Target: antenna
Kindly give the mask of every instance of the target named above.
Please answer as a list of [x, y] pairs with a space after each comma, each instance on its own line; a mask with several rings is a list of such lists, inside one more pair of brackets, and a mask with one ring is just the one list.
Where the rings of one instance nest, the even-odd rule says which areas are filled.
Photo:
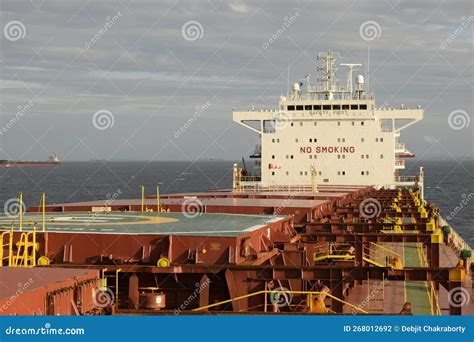
[[328, 52], [324, 53], [319, 53], [316, 59], [320, 62], [317, 69], [320, 73], [320, 81], [323, 85], [322, 93], [324, 93], [326, 98], [331, 99], [333, 98], [333, 94], [338, 91], [337, 88], [337, 81], [336, 74], [337, 68], [335, 64], [336, 60], [340, 58], [340, 54], [337, 52]]
[[368, 45], [367, 62], [367, 76], [366, 74], [367, 82], [367, 91], [370, 95], [370, 45]]
[[352, 96], [353, 90], [352, 82], [353, 80], [353, 70], [358, 70], [353, 67], [357, 66], [361, 66], [361, 64], [349, 63], [342, 63], [341, 66], [347, 66], [348, 68], [348, 72], [347, 89], [348, 93], [349, 91], [350, 96]]

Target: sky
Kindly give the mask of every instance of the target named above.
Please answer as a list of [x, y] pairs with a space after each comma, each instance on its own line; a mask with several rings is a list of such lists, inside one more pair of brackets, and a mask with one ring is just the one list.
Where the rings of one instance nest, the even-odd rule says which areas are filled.
[[[423, 121], [403, 131], [401, 141], [421, 159], [443, 159], [460, 161], [474, 158], [473, 77], [473, 48], [474, 4], [471, 0], [347, 1], [169, 1], [141, 0], [99, 1], [3, 0], [1, 4], [0, 123], [0, 159], [44, 160], [54, 151], [65, 161], [99, 159], [122, 160], [194, 160], [210, 158], [236, 160], [251, 153], [259, 137], [232, 121], [232, 108], [245, 110], [254, 104], [257, 108], [277, 107], [279, 95], [286, 92], [288, 65], [291, 83], [299, 81], [307, 74], [317, 75], [315, 55], [323, 51], [339, 51], [342, 56], [341, 63], [362, 63], [360, 72], [366, 75], [368, 55], [370, 49], [370, 83], [379, 106], [398, 107], [402, 104], [413, 109], [419, 104], [425, 111]], [[345, 75], [341, 73], [338, 78], [345, 84]]]

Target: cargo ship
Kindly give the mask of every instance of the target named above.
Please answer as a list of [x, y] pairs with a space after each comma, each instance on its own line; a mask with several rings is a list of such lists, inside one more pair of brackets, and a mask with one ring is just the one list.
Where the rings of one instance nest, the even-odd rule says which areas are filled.
[[47, 161], [34, 161], [4, 160], [0, 160], [0, 166], [7, 167], [24, 167], [45, 166], [58, 166], [60, 165], [60, 161], [58, 157], [55, 153], [54, 153], [49, 156], [48, 157]]
[[[160, 194], [158, 186], [154, 196], [146, 196], [143, 186], [137, 198], [123, 199], [119, 191], [107, 199], [86, 202], [47, 204], [44, 195], [40, 205], [0, 216], [2, 250], [0, 276], [5, 282], [0, 291], [0, 315], [110, 315], [222, 315], [226, 314], [305, 315], [382, 315], [457, 315], [474, 313], [474, 306], [470, 298], [472, 284], [469, 275], [472, 249], [443, 218], [436, 205], [424, 198], [424, 173], [421, 167], [417, 175], [402, 175], [404, 158], [414, 156], [400, 140], [402, 130], [422, 120], [422, 108], [379, 108], [362, 75], [358, 75], [353, 88], [353, 72], [359, 64], [337, 64], [338, 52], [318, 54], [320, 78], [314, 87], [309, 81], [295, 83], [275, 108], [258, 110], [251, 106], [245, 111], [234, 110], [232, 120], [259, 135], [260, 141], [251, 157], [256, 163], [253, 171], [234, 163], [232, 185], [219, 191], [192, 193]], [[347, 86], [339, 86], [335, 72], [339, 66], [347, 67]]]

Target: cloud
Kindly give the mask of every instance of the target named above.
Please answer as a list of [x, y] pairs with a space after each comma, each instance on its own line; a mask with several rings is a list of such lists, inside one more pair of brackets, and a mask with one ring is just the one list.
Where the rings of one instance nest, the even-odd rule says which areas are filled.
[[[426, 111], [424, 120], [403, 132], [401, 139], [411, 151], [421, 156], [428, 142], [423, 136], [445, 137], [441, 142], [446, 149], [457, 156], [468, 153], [473, 149], [472, 130], [454, 131], [447, 126], [447, 115], [458, 108], [467, 111], [474, 107], [471, 90], [473, 73], [472, 50], [469, 39], [473, 23], [455, 34], [456, 38], [441, 50], [440, 45], [461, 26], [471, 3], [467, 0], [461, 0], [451, 4], [442, 0], [414, 1], [402, 0], [395, 5], [384, 2], [341, 0], [298, 3], [297, 8], [279, 0], [260, 5], [256, 2], [195, 2], [164, 0], [158, 5], [152, 0], [95, 3], [72, 0], [62, 3], [44, 1], [31, 3], [7, 0], [3, 6], [2, 23], [20, 19], [26, 28], [26, 37], [17, 41], [2, 40], [2, 60], [0, 66], [2, 97], [0, 124], [17, 112], [17, 107], [30, 99], [35, 102], [34, 109], [25, 116], [16, 129], [1, 137], [1, 147], [11, 155], [21, 156], [28, 146], [22, 146], [22, 127], [40, 127], [28, 121], [30, 117], [43, 117], [46, 126], [53, 121], [56, 128], [41, 139], [46, 144], [55, 145], [59, 141], [67, 141], [71, 136], [90, 137], [98, 131], [87, 129], [92, 114], [101, 109], [111, 110], [117, 118], [115, 128], [107, 132], [107, 139], [98, 135], [103, 153], [114, 152], [118, 140], [128, 135], [126, 130], [117, 132], [123, 122], [127, 122], [130, 135], [135, 134], [134, 144], [140, 146], [140, 156], [128, 150], [122, 150], [121, 158], [145, 158], [153, 156], [155, 150], [153, 128], [162, 135], [164, 120], [186, 121], [197, 106], [212, 100], [213, 105], [204, 115], [208, 120], [200, 126], [206, 129], [221, 131], [224, 126], [234, 139], [222, 139], [226, 158], [238, 158], [251, 148], [257, 136], [232, 122], [232, 108], [246, 109], [254, 105], [258, 108], [277, 107], [279, 94], [286, 92], [287, 66], [290, 65], [290, 83], [297, 82], [307, 74], [312, 74], [312, 84], [318, 77], [315, 57], [318, 52], [330, 50], [342, 52], [341, 63], [363, 63], [357, 73], [366, 73], [367, 50], [370, 46], [370, 83], [375, 92], [377, 106], [388, 102], [393, 107], [399, 107], [402, 103], [411, 108], [421, 105]], [[193, 139], [200, 139], [203, 132], [191, 130], [186, 137], [175, 143], [188, 155], [199, 155], [203, 145], [192, 143]], [[183, 40], [182, 25], [190, 21], [198, 21], [203, 27], [202, 39], [194, 41]], [[376, 21], [382, 31], [377, 39], [368, 42], [360, 38], [359, 27], [366, 21]], [[119, 11], [124, 15], [87, 50], [83, 46]], [[148, 124], [161, 126], [144, 128], [139, 124], [150, 116], [163, 118]], [[71, 159], [88, 159], [92, 157], [84, 151], [72, 151]], [[60, 144], [54, 150], [65, 156], [70, 150]], [[347, 81], [342, 69], [338, 75], [342, 86]], [[43, 155], [45, 150], [32, 148], [29, 152]], [[70, 125], [73, 118], [78, 121], [85, 120], [83, 125]], [[266, 49], [261, 48], [270, 38], [273, 43]], [[296, 10], [299, 14], [295, 21], [290, 20]], [[439, 149], [431, 149], [427, 153], [441, 153]], [[39, 128], [33, 133], [39, 136], [43, 133]], [[50, 114], [56, 114], [52, 121]]]
[[242, 3], [233, 3], [229, 5], [230, 7], [234, 12], [244, 14], [249, 12], [249, 9], [246, 4]]

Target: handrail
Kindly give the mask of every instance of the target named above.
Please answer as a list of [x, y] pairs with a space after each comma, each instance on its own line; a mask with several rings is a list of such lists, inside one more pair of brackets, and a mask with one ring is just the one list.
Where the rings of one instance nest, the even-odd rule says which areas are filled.
[[427, 267], [429, 266], [427, 257], [425, 253], [423, 248], [423, 244], [421, 243], [417, 243], [416, 245], [420, 259], [421, 263], [423, 267]]
[[441, 310], [439, 304], [438, 296], [437, 296], [435, 287], [434, 286], [432, 281], [430, 281], [430, 289], [429, 298], [432, 308], [432, 313], [435, 315], [441, 315]]
[[330, 294], [326, 292], [314, 291], [295, 291], [287, 290], [289, 291], [274, 290], [276, 291], [270, 290], [262, 290], [256, 292], [237, 297], [226, 300], [216, 303], [194, 309], [191, 311], [201, 311], [207, 309], [224, 304], [230, 303], [239, 300], [252, 297], [258, 295], [265, 294], [298, 294], [323, 295], [327, 296], [356, 310], [364, 314], [368, 314], [368, 312], [352, 304]]
[[401, 254], [400, 254], [389, 249], [383, 246], [373, 242], [370, 242], [370, 244], [371, 244], [378, 247], [379, 248], [380, 248], [387, 251], [388, 252], [397, 256], [401, 257]]
[[[8, 258], [8, 266], [12, 266], [13, 245], [13, 232], [11, 229], [10, 231], [6, 231], [1, 233], [0, 238], [0, 267], [3, 266], [3, 260]], [[8, 244], [8, 256], [4, 258], [4, 247], [7, 246]], [[8, 243], [5, 244], [3, 240], [4, 240], [4, 236], [7, 235], [8, 233]]]

